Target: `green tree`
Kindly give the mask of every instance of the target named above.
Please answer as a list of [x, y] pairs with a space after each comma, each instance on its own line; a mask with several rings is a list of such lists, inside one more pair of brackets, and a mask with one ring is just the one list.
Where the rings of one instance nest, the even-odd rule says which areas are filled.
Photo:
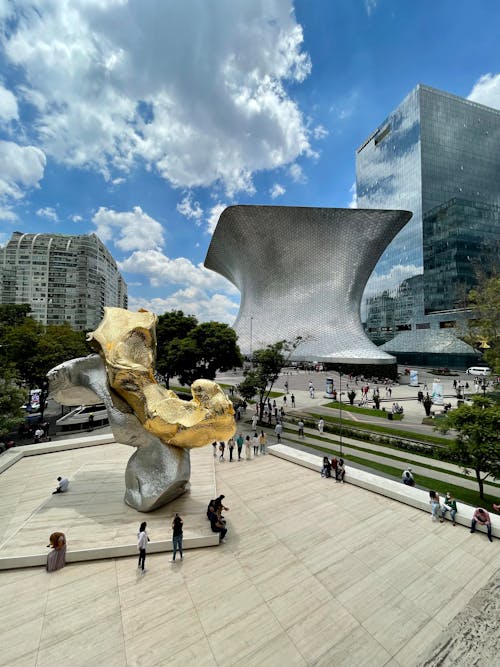
[[19, 378], [16, 372], [12, 366], [0, 364], [0, 435], [6, 434], [19, 424], [23, 422], [25, 416], [21, 406], [26, 402], [27, 392], [20, 387]]
[[156, 368], [164, 377], [168, 389], [171, 378], [179, 374], [183, 368], [192, 368], [196, 357], [193, 341], [189, 341], [184, 346], [183, 342], [188, 335], [198, 324], [196, 317], [192, 316], [187, 316], [180, 310], [169, 312], [159, 316], [156, 329], [157, 345], [157, 355]]
[[168, 388], [171, 377], [177, 376], [182, 385], [190, 385], [195, 380], [201, 378], [214, 379], [218, 371], [224, 371], [242, 364], [242, 359], [237, 343], [236, 333], [228, 325], [215, 322], [207, 322], [199, 324], [195, 316], [185, 316], [182, 311], [172, 311], [159, 317], [157, 328], [157, 370], [165, 377]]
[[488, 279], [482, 279], [477, 288], [469, 291], [469, 304], [476, 314], [476, 319], [470, 321], [468, 340], [472, 345], [489, 346], [484, 349], [483, 359], [496, 373], [500, 373], [500, 276], [494, 276]]
[[5, 327], [2, 337], [2, 356], [4, 360], [13, 364], [21, 377], [30, 387], [41, 386], [48, 371], [53, 367], [67, 360], [77, 357], [85, 356], [90, 353], [90, 349], [86, 343], [84, 332], [72, 330], [68, 324], [43, 326], [31, 317], [25, 317], [21, 322]]
[[436, 428], [444, 432], [452, 429], [456, 431], [457, 435], [456, 439], [448, 445], [448, 451], [457, 462], [463, 467], [466, 474], [472, 469], [475, 474], [479, 487], [480, 498], [484, 498], [484, 481], [490, 476], [496, 479], [500, 476], [500, 404], [489, 397], [475, 396], [472, 405], [463, 405], [455, 410], [448, 412], [447, 416]]
[[[237, 336], [234, 330], [226, 324], [215, 322], [205, 322], [192, 329], [185, 340], [185, 348], [188, 352], [184, 356], [184, 366], [178, 375], [182, 384], [191, 384], [198, 378], [214, 379], [218, 371], [226, 371], [236, 366], [242, 366], [242, 359], [237, 342]], [[191, 361], [190, 366], [185, 362]]]
[[302, 337], [297, 337], [294, 341], [290, 342], [285, 340], [269, 345], [265, 348], [256, 350], [253, 355], [253, 368], [245, 373], [245, 378], [238, 387], [240, 395], [247, 400], [257, 396], [259, 405], [259, 420], [262, 421], [264, 408], [274, 385], [278, 379], [282, 369], [287, 363], [294, 350], [299, 346], [302, 341]]
[[0, 332], [6, 326], [11, 326], [19, 324], [28, 316], [31, 311], [31, 306], [28, 304], [0, 304]]

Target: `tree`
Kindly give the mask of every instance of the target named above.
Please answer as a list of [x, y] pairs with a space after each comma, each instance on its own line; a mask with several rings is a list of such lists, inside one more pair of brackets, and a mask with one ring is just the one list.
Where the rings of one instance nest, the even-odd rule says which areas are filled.
[[251, 399], [256, 395], [258, 396], [259, 408], [259, 420], [262, 421], [264, 408], [274, 385], [278, 378], [282, 369], [287, 363], [292, 353], [300, 344], [303, 340], [302, 337], [297, 337], [294, 341], [290, 342], [284, 340], [269, 345], [265, 348], [256, 350], [253, 355], [253, 360], [254, 368], [245, 373], [245, 378], [239, 386], [239, 392], [243, 398], [247, 400]]
[[486, 347], [483, 356], [484, 360], [491, 366], [495, 373], [500, 373], [500, 276], [494, 276], [488, 279], [482, 279], [477, 288], [469, 291], [469, 304], [476, 314], [476, 319], [470, 321], [468, 341], [475, 345], [479, 344]]
[[7, 433], [19, 424], [23, 422], [24, 418], [24, 414], [22, 407], [26, 400], [26, 391], [20, 388], [19, 383], [19, 379], [13, 367], [9, 365], [4, 365], [0, 364], [0, 435]]
[[215, 322], [206, 322], [199, 325], [195, 316], [185, 316], [182, 311], [172, 311], [159, 317], [157, 329], [157, 370], [165, 377], [168, 388], [170, 379], [174, 376], [178, 376], [180, 383], [189, 385], [197, 379], [202, 378], [213, 380], [218, 371], [224, 371], [242, 364], [242, 359], [237, 343], [236, 333], [228, 325]]
[[164, 376], [167, 388], [169, 388], [170, 379], [180, 373], [183, 368], [192, 368], [195, 363], [195, 351], [193, 341], [183, 344], [189, 333], [199, 324], [195, 316], [187, 316], [180, 310], [169, 312], [159, 316], [156, 329], [157, 345], [157, 358], [156, 369]]
[[41, 386], [48, 371], [53, 367], [72, 358], [85, 356], [91, 352], [85, 341], [85, 333], [73, 330], [68, 324], [44, 326], [28, 316], [18, 323], [5, 327], [2, 337], [2, 358], [15, 366], [21, 378], [30, 386]]
[[474, 470], [479, 487], [480, 498], [484, 498], [484, 482], [490, 475], [496, 479], [500, 476], [500, 404], [489, 397], [475, 396], [472, 405], [463, 405], [455, 410], [448, 412], [447, 416], [436, 428], [444, 432], [453, 429], [458, 433], [456, 439], [448, 445], [448, 451], [457, 462], [463, 467], [466, 475], [470, 469]]

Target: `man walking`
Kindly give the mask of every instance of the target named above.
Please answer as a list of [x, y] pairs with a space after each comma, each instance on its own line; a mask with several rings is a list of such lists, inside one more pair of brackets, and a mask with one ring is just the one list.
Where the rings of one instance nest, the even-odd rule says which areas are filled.
[[305, 438], [304, 433], [304, 423], [301, 419], [297, 424], [298, 428], [298, 436], [304, 438]]
[[244, 440], [242, 434], [243, 433], [239, 433], [236, 440], [238, 455], [238, 459], [240, 462], [241, 458], [242, 449], [244, 442]]
[[278, 421], [275, 427], [275, 433], [278, 442], [281, 442], [281, 436], [283, 428], [281, 423], [279, 422]]
[[318, 430], [320, 434], [323, 434], [324, 426], [324, 422], [323, 418], [320, 418], [319, 422], [318, 420]]

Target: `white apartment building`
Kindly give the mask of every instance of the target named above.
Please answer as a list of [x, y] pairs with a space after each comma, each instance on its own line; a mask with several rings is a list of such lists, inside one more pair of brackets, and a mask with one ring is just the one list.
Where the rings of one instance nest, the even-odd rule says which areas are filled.
[[127, 308], [127, 287], [111, 254], [95, 234], [74, 236], [59, 234], [26, 234], [15, 231], [6, 246], [0, 249], [0, 304], [30, 304], [32, 317], [43, 324], [60, 324], [67, 323], [76, 330], [94, 330], [103, 317], [105, 305]]

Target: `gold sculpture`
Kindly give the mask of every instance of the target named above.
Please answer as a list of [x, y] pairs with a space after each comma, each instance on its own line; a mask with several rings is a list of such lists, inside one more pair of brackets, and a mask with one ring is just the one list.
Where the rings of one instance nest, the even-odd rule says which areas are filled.
[[155, 314], [142, 309], [135, 313], [120, 308], [106, 307], [104, 317], [97, 329], [86, 337], [103, 359], [110, 387], [127, 403], [145, 428], [159, 438], [163, 443], [184, 448], [190, 448], [203, 446], [214, 440], [227, 440], [235, 433], [234, 410], [232, 404], [218, 385], [210, 380], [198, 379], [191, 386], [192, 401], [180, 400], [175, 393], [159, 385], [154, 378], [154, 368], [156, 345], [155, 329], [157, 318]]

